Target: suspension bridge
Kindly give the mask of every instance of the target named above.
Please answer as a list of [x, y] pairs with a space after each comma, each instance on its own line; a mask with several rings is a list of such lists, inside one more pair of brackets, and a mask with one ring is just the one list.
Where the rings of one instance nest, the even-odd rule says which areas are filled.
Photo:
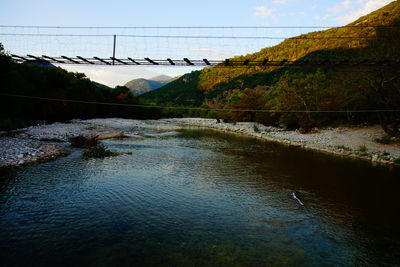
[[[235, 56], [258, 52], [265, 47], [269, 47], [289, 39], [293, 41], [293, 48], [296, 52], [298, 43], [307, 40], [321, 41], [325, 40], [346, 39], [350, 41], [372, 39], [372, 35], [334, 35], [322, 37], [308, 37], [304, 34], [312, 31], [334, 29], [338, 27], [201, 27], [70, 27], [48, 26], [12, 26], [0, 25], [0, 40], [6, 48], [11, 59], [17, 63], [32, 62], [46, 64], [100, 65], [107, 66], [166, 66], [207, 67], [211, 66], [226, 67], [314, 66], [363, 65], [371, 66], [382, 65], [400, 65], [400, 60], [372, 60], [367, 58], [355, 61], [350, 59], [330, 60], [303, 60], [282, 58], [272, 55], [268, 58], [254, 60]], [[380, 26], [345, 26], [339, 28], [362, 28], [372, 30]]]

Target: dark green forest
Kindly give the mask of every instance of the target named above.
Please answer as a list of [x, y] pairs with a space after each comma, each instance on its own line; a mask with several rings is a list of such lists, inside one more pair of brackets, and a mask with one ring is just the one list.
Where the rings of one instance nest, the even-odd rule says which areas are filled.
[[[82, 73], [72, 73], [58, 67], [47, 67], [35, 66], [35, 64], [21, 64], [12, 62], [6, 55], [1, 45], [0, 68], [0, 77], [2, 85], [0, 91], [0, 129], [5, 130], [24, 126], [39, 120], [44, 120], [49, 122], [56, 121], [64, 121], [76, 118], [85, 119], [99, 117], [109, 117], [138, 118], [142, 119], [158, 117], [160, 116], [158, 109], [146, 109], [128, 106], [82, 103], [70, 102], [70, 100], [135, 105], [140, 103], [138, 98], [134, 96], [128, 88], [121, 86], [115, 88], [111, 88], [94, 83]], [[61, 101], [39, 99], [25, 98], [26, 96], [31, 97], [40, 97], [57, 99]], [[21, 97], [9, 96], [11, 95], [25, 96]]]

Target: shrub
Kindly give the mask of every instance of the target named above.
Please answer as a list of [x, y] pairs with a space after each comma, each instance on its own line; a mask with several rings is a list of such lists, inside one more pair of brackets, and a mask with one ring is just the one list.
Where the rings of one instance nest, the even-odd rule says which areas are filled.
[[371, 155], [367, 152], [361, 152], [357, 154], [360, 156], [365, 157], [370, 157]]
[[117, 153], [106, 149], [103, 145], [99, 145], [89, 148], [85, 149], [84, 153], [83, 151], [83, 156], [85, 159], [92, 158], [103, 158], [117, 155]]
[[389, 144], [393, 141], [392, 137], [387, 134], [385, 134], [383, 135], [375, 138], [374, 141], [382, 144]]
[[360, 145], [359, 147], [359, 151], [362, 152], [366, 152], [368, 150], [366, 146], [364, 145]]
[[260, 131], [259, 127], [255, 124], [253, 125], [253, 129], [255, 133], [259, 133]]
[[399, 164], [400, 164], [400, 158], [398, 158], [394, 160], [394, 163]]

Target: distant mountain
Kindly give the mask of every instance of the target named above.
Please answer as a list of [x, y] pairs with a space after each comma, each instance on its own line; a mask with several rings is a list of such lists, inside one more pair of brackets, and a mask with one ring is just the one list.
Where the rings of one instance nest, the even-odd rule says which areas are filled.
[[171, 77], [166, 75], [160, 75], [147, 79], [141, 78], [132, 80], [126, 83], [124, 86], [128, 87], [134, 94], [135, 95], [140, 95], [147, 92], [155, 90], [159, 88], [160, 88], [166, 84], [179, 78], [180, 76], [175, 77]]
[[90, 81], [93, 82], [91, 83], [98, 87], [104, 87], [110, 89], [112, 88], [108, 86], [94, 81]]
[[172, 78], [173, 80], [173, 78], [167, 75], [157, 75], [159, 76], [152, 77], [150, 80], [161, 82], [165, 82], [166, 83], [171, 81]]

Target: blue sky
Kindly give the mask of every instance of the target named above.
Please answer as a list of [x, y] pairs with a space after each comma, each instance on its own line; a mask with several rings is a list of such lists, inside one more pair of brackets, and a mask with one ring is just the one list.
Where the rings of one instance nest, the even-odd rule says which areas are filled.
[[[310, 0], [206, 0], [199, 1], [177, 0], [144, 1], [126, 0], [121, 1], [63, 0], [54, 1], [46, 0], [1, 0], [0, 7], [0, 25], [69, 26], [337, 26], [344, 25], [391, 2], [390, 0], [326, 0], [322, 1]], [[133, 78], [142, 77], [148, 78], [163, 73], [175, 76], [191, 70], [187, 68], [167, 68], [111, 67], [68, 66], [68, 70], [84, 72], [94, 80], [113, 86], [124, 83]], [[154, 52], [157, 48], [161, 51], [167, 45], [162, 40], [158, 40], [155, 47], [151, 47], [154, 42], [150, 43], [148, 50], [138, 51], [144, 53]], [[214, 52], [219, 51], [216, 43], [208, 43], [209, 47], [199, 41], [197, 50], [208, 51], [213, 46]], [[194, 51], [193, 44], [184, 43], [180, 42], [169, 46]], [[43, 39], [42, 49], [47, 50], [52, 45], [50, 40]], [[286, 36], [297, 34], [296, 30], [277, 33]], [[258, 47], [253, 47], [248, 43], [242, 47], [250, 52]], [[121, 47], [121, 53], [131, 47], [136, 44], [125, 43], [125, 47]], [[81, 53], [75, 47], [74, 50], [61, 52]], [[30, 49], [30, 45], [19, 43], [25, 49]], [[250, 32], [246, 35], [265, 34], [258, 32]], [[222, 47], [230, 46], [226, 43], [220, 43]], [[243, 34], [226, 31], [226, 34]], [[233, 43], [232, 46], [239, 46], [243, 43]], [[12, 52], [14, 47], [5, 47]], [[187, 34], [187, 32], [178, 32], [178, 34]], [[193, 32], [200, 35], [205, 32]], [[86, 49], [93, 49], [86, 44]], [[176, 34], [176, 32], [169, 32], [166, 34]], [[87, 43], [84, 39], [80, 43]], [[123, 46], [122, 40], [118, 43]], [[90, 34], [94, 32], [86, 30]], [[57, 40], [59, 44], [63, 41]]]

